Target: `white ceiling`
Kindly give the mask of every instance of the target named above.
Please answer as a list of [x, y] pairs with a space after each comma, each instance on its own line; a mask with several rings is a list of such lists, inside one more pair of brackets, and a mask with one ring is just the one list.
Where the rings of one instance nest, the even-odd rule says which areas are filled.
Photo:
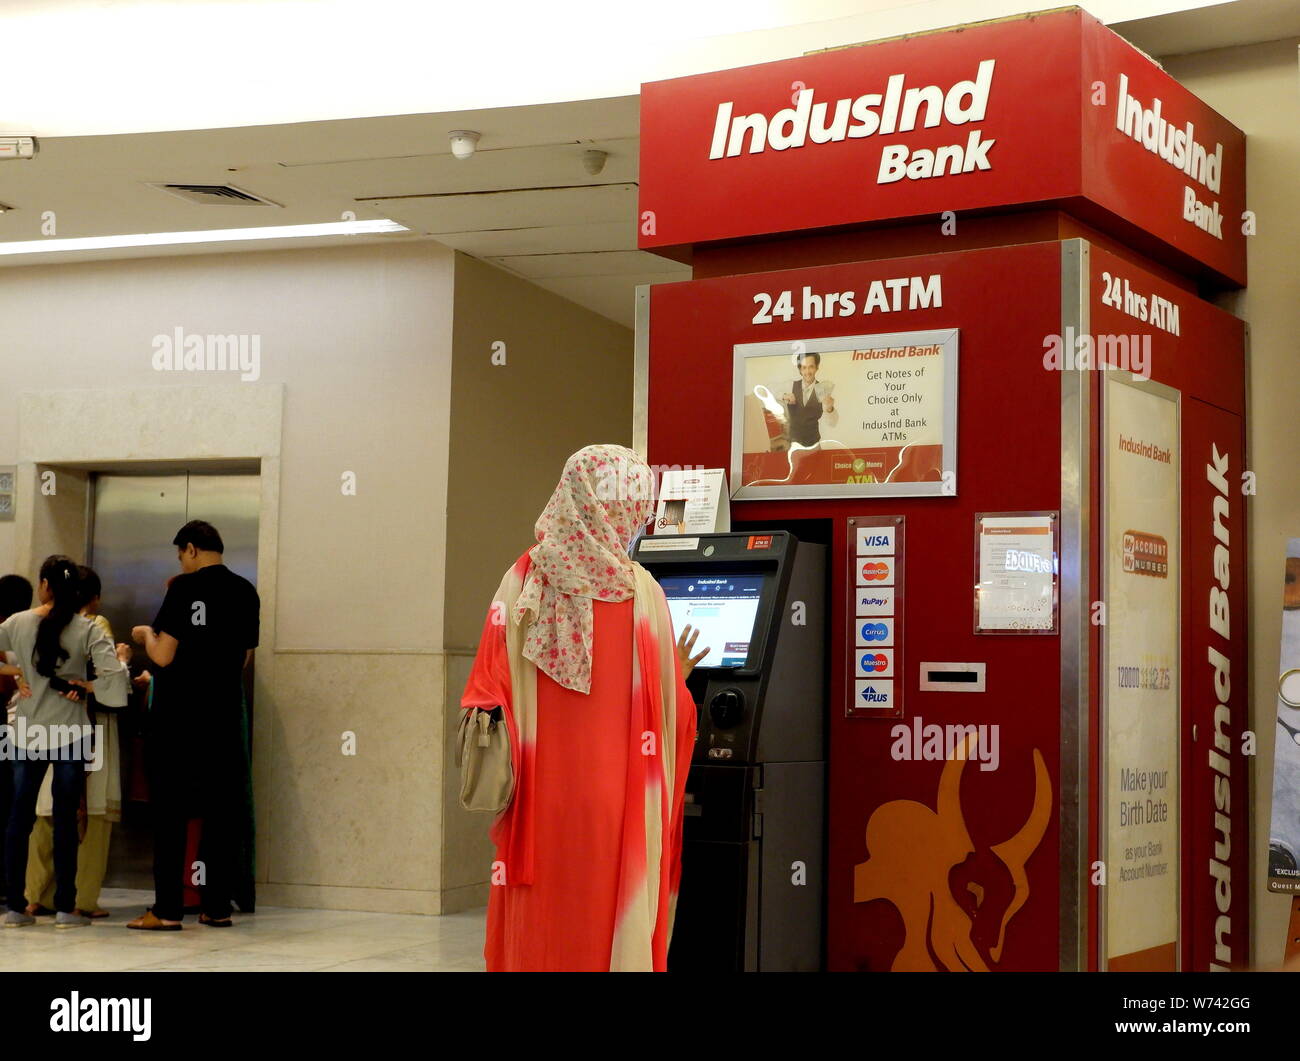
[[[636, 249], [638, 146], [638, 99], [625, 98], [437, 115], [417, 115], [257, 127], [43, 140], [36, 159], [0, 164], [0, 202], [14, 209], [0, 214], [0, 241], [41, 240], [45, 212], [52, 211], [58, 237], [290, 225], [339, 220], [350, 210], [360, 219], [389, 217], [411, 228], [416, 235], [346, 236], [292, 241], [301, 246], [430, 238], [489, 262], [630, 327], [635, 285], [689, 277], [689, 268]], [[0, 257], [0, 265], [14, 267], [94, 258], [224, 252], [284, 247], [283, 242], [267, 241]], [[151, 185], [158, 183], [229, 184], [281, 206], [189, 204]], [[461, 162], [449, 154], [448, 132], [461, 127], [482, 133], [475, 157]], [[592, 177], [582, 165], [585, 150], [608, 152], [603, 172]]]
[[[1054, 5], [1054, 0], [659, 0], [651, 4], [612, 0], [495, 0], [485, 3], [418, 0], [0, 0], [0, 40], [7, 44], [0, 66], [0, 128], [47, 137], [226, 127], [519, 106], [635, 95], [643, 82], [782, 59], [815, 50], [1025, 13]], [[1081, 6], [1107, 24], [1201, 7], [1216, 0], [1081, 0]]]
[[[412, 234], [334, 237], [293, 241], [300, 246], [432, 238], [508, 271], [630, 327], [635, 285], [689, 278], [689, 268], [636, 249], [636, 207], [639, 134], [636, 95], [576, 102], [233, 128], [42, 139], [36, 160], [0, 163], [0, 203], [15, 208], [0, 214], [0, 242], [42, 239], [45, 212], [52, 212], [60, 237], [316, 223], [341, 219], [351, 210], [359, 219], [390, 217], [412, 228]], [[1300, 4], [1295, 0], [1240, 0], [1113, 27], [1151, 54], [1163, 55], [1300, 35]], [[0, 257], [0, 265], [11, 267], [95, 258], [260, 250], [285, 245], [270, 241]], [[282, 205], [193, 205], [149, 185], [159, 182], [229, 184]], [[450, 156], [447, 133], [462, 127], [482, 133], [477, 155], [464, 163]], [[609, 153], [603, 172], [591, 177], [582, 166], [582, 153], [591, 148]]]

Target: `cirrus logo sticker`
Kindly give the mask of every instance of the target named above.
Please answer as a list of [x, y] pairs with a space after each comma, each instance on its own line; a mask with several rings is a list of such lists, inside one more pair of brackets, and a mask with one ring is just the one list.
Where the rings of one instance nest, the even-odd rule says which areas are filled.
[[858, 649], [875, 648], [885, 645], [893, 645], [893, 618], [880, 618], [858, 623]]

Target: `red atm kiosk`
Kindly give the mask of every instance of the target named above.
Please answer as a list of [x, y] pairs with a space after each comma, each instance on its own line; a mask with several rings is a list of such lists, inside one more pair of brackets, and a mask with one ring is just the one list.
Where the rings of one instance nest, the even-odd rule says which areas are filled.
[[824, 963], [829, 970], [1203, 970], [1236, 968], [1248, 961], [1246, 537], [1245, 326], [1201, 295], [1245, 283], [1244, 135], [1086, 13], [1069, 9], [642, 86], [641, 248], [692, 262], [694, 280], [638, 290], [638, 446], [653, 466], [727, 468], [734, 528], [783, 530], [829, 546], [824, 703], [807, 705], [827, 727]]

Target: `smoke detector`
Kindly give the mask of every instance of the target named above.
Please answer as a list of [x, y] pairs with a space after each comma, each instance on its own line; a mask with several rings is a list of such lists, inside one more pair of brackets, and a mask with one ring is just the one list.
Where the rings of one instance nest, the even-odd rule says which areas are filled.
[[449, 135], [451, 150], [454, 157], [460, 160], [466, 160], [474, 155], [481, 133], [470, 130], [454, 130]]

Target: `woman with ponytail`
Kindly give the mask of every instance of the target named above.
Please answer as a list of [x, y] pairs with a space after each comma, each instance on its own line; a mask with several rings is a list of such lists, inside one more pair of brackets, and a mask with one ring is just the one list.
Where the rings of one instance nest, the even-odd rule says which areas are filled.
[[[11, 652], [17, 657], [19, 697], [8, 753], [13, 757], [13, 801], [5, 833], [6, 902], [5, 928], [34, 924], [24, 893], [29, 838], [35, 818], [36, 799], [48, 767], [53, 767], [53, 810], [56, 928], [69, 928], [91, 923], [75, 913], [77, 859], [79, 841], [77, 815], [90, 746], [89, 721], [84, 701], [88, 689], [107, 707], [123, 707], [127, 701], [129, 646], [122, 644], [115, 650], [98, 626], [78, 613], [82, 604], [78, 566], [66, 556], [49, 556], [40, 569], [39, 607], [12, 615], [0, 625], [0, 653]], [[86, 682], [87, 663], [94, 663], [96, 680]], [[91, 761], [92, 770], [103, 764]]]

